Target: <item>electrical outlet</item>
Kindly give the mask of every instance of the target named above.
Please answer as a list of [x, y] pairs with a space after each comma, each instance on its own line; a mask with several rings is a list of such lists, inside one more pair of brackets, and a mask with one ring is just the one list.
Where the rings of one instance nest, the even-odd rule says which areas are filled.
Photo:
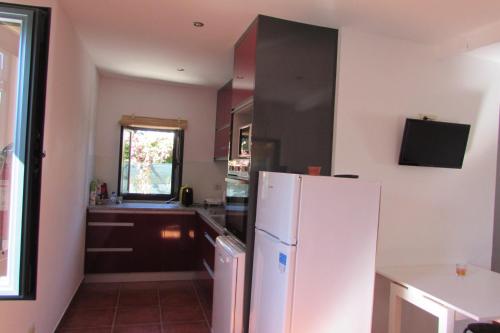
[[430, 114], [418, 114], [418, 118], [424, 120], [436, 121], [438, 117], [436, 116], [438, 115]]

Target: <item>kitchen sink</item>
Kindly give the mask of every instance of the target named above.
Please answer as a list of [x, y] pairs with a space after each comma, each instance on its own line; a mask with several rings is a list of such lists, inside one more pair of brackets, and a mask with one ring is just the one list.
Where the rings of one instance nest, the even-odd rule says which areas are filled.
[[225, 215], [225, 208], [223, 207], [211, 207], [206, 209], [208, 213], [210, 216]]
[[222, 226], [226, 225], [225, 224], [225, 215], [221, 214], [216, 214], [218, 215], [210, 215], [210, 217], [213, 221]]

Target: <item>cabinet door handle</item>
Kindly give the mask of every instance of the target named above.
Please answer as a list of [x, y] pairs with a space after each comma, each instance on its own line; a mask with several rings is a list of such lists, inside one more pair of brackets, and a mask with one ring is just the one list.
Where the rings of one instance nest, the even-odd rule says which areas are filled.
[[95, 227], [134, 227], [135, 224], [134, 223], [124, 222], [88, 222], [88, 226]]
[[88, 248], [87, 247], [86, 252], [93, 253], [116, 253], [129, 252], [133, 252], [133, 248]]
[[213, 280], [214, 278], [214, 272], [210, 267], [208, 263], [207, 263], [205, 259], [203, 259], [203, 264], [208, 273]]
[[213, 238], [206, 232], [204, 232], [204, 237], [210, 242], [213, 247], [216, 247], [216, 244]]

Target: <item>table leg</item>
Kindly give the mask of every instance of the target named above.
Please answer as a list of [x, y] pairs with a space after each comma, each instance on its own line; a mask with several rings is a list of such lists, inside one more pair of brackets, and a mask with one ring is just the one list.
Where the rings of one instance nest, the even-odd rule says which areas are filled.
[[393, 288], [393, 283], [391, 283], [390, 293], [389, 310], [389, 328], [388, 333], [401, 333], [401, 325], [402, 303], [402, 298], [399, 296], [396, 288]]
[[437, 317], [438, 317], [438, 333], [453, 333], [454, 331], [455, 312], [441, 304], [430, 299], [417, 290], [404, 287], [391, 281], [390, 293], [389, 316], [389, 333], [401, 333], [401, 319], [402, 299]]
[[448, 309], [444, 309], [437, 315], [438, 317], [438, 333], [454, 333], [455, 314], [453, 310]]

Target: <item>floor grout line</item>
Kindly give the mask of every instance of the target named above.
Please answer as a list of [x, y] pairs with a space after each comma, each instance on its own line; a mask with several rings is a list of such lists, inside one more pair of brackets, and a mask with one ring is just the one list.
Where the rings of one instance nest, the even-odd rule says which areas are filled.
[[194, 283], [194, 280], [191, 280], [191, 284], [194, 291], [203, 315], [205, 319], [205, 323], [209, 329], [210, 331], [211, 329], [211, 327], [208, 320], [208, 316], [207, 315], [204, 307], [201, 301], [201, 299], [197, 289]]
[[161, 302], [160, 288], [158, 286], [157, 290], [158, 304], [159, 308], [160, 324], [160, 329], [161, 333], [166, 333], [166, 329], [164, 328], [163, 319], [162, 309]]
[[[185, 323], [200, 323], [196, 325], [202, 325], [208, 329], [210, 333], [210, 327], [208, 313], [209, 309], [204, 306], [205, 302], [204, 301], [203, 286], [196, 284], [194, 280], [190, 280], [188, 286], [192, 292], [194, 292], [196, 299], [195, 303], [191, 303], [195, 306], [199, 306], [202, 312], [202, 316], [197, 321], [190, 320], [175, 322], [180, 324]], [[107, 328], [110, 329], [109, 333], [114, 333], [122, 326], [118, 321], [118, 314], [120, 310], [122, 301], [126, 301], [124, 300], [126, 290], [122, 285], [118, 285], [116, 290], [114, 306], [106, 307], [112, 314], [112, 322], [108, 324]], [[157, 308], [159, 312], [159, 332], [166, 333], [170, 330], [166, 322], [164, 322], [165, 313], [163, 315], [162, 296], [162, 289], [158, 286], [152, 290], [157, 298]], [[154, 323], [140, 323], [132, 324], [124, 325], [130, 327], [152, 326]], [[94, 328], [87, 325], [92, 323], [86, 323], [88, 324], [80, 328]], [[105, 327], [100, 325], [99, 325], [94, 327], [96, 328]], [[96, 308], [90, 308], [93, 309], [98, 309], [102, 307], [97, 306]], [[70, 327], [72, 329], [78, 327]], [[81, 309], [87, 309], [86, 307]], [[203, 331], [205, 331], [204, 327]]]
[[118, 287], [118, 292], [117, 299], [116, 301], [114, 314], [112, 323], [111, 328], [111, 333], [113, 333], [115, 330], [115, 328], [117, 316], [119, 304], [121, 292], [121, 287], [122, 286]]

